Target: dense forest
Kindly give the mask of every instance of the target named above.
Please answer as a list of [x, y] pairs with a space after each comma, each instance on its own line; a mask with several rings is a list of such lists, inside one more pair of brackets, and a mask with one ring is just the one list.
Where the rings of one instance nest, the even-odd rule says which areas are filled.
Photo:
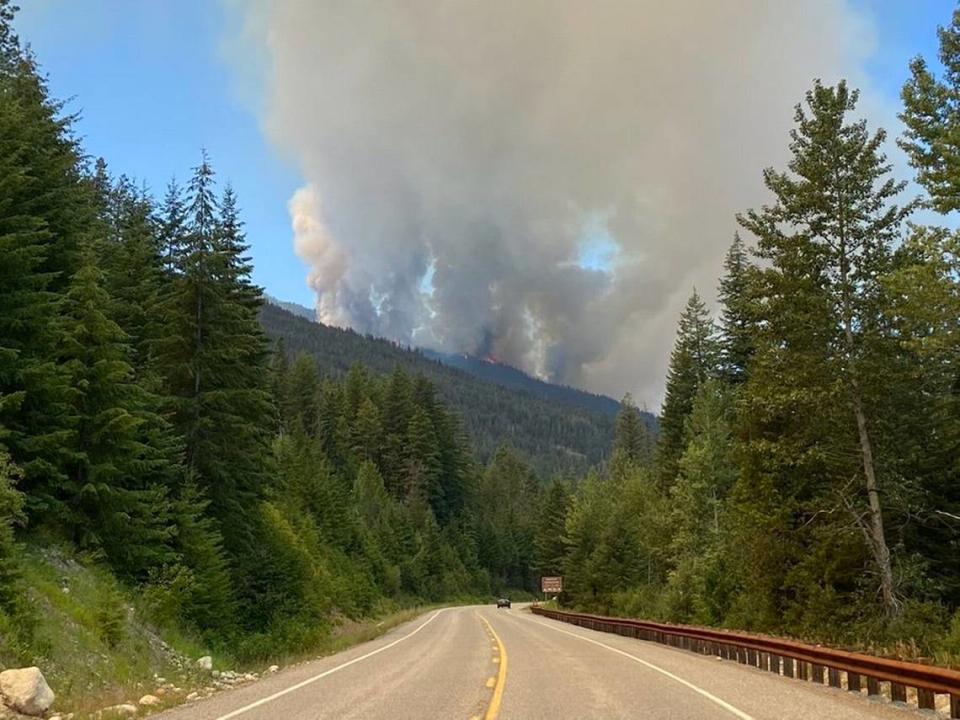
[[[788, 166], [763, 172], [771, 203], [737, 217], [745, 237], [734, 236], [719, 285], [720, 311], [715, 319], [695, 292], [680, 318], [657, 435], [627, 395], [615, 419], [497, 387], [384, 342], [318, 325], [266, 305], [252, 280], [239, 200], [203, 153], [184, 186], [172, 181], [161, 198], [85, 156], [62, 104], [50, 96], [36, 59], [15, 37], [10, 0], [0, 0], [0, 657], [33, 660], [38, 613], [23, 571], [30, 547], [67, 546], [109, 573], [148, 607], [150, 620], [246, 659], [305, 649], [339, 617], [368, 617], [388, 605], [488, 597], [505, 589], [533, 591], [539, 574], [564, 574], [566, 605], [662, 619], [738, 627], [848, 643], [915, 641], [922, 651], [960, 652], [960, 234], [909, 222], [918, 203], [905, 198], [881, 149], [887, 137], [857, 119], [855, 90], [816, 83], [796, 110]], [[949, 221], [960, 205], [960, 11], [941, 35], [943, 78], [918, 58], [903, 92], [904, 148], [927, 195], [920, 201]]]
[[[422, 374], [436, 386], [439, 396], [459, 417], [472, 440], [479, 459], [487, 463], [502, 444], [511, 442], [542, 477], [556, 474], [578, 476], [609, 458], [616, 406], [612, 414], [607, 408], [608, 399], [536, 380], [503, 365], [497, 377], [478, 378], [434, 358], [427, 352], [402, 347], [387, 340], [364, 336], [350, 330], [331, 327], [299, 317], [271, 303], [266, 303], [260, 311], [260, 321], [268, 337], [276, 342], [282, 340], [287, 352], [310, 354], [326, 376], [340, 377], [358, 363], [375, 372], [386, 374], [399, 366], [411, 375]], [[644, 418], [653, 431], [655, 425], [654, 418], [644, 412]], [[501, 380], [506, 374], [512, 379], [509, 384]]]
[[734, 236], [719, 285], [720, 311], [715, 319], [694, 291], [680, 320], [671, 360], [656, 452], [643, 458], [619, 427], [616, 456], [608, 473], [593, 473], [571, 498], [556, 497], [554, 527], [563, 537], [547, 570], [567, 575], [567, 603], [605, 612], [782, 633], [825, 641], [886, 646], [915, 643], [913, 652], [960, 654], [960, 235], [955, 230], [910, 223], [915, 208], [928, 207], [950, 226], [960, 205], [960, 13], [955, 12], [952, 25], [940, 31], [942, 78], [918, 57], [902, 92], [905, 134], [897, 141], [909, 158], [925, 196], [911, 201], [882, 151], [887, 136], [857, 118], [858, 93], [842, 82], [832, 87], [817, 82], [796, 109], [786, 168], [763, 171], [771, 201], [736, 217], [745, 237]]
[[[508, 388], [518, 390], [544, 399], [551, 400], [576, 408], [581, 408], [611, 416], [615, 416], [619, 409], [619, 403], [609, 397], [592, 393], [569, 386], [545, 381], [531, 376], [516, 368], [489, 358], [481, 358], [473, 355], [441, 352], [428, 349], [422, 349], [425, 355], [442, 363], [465, 371], [470, 374]], [[650, 426], [655, 428], [655, 416], [645, 412], [644, 416]]]
[[[491, 453], [488, 467], [481, 466], [460, 421], [424, 374], [371, 362], [372, 370], [355, 364], [345, 374], [335, 361], [291, 351], [299, 336], [287, 332], [287, 346], [271, 343], [258, 322], [263, 293], [253, 284], [238, 199], [229, 184], [219, 184], [211, 161], [202, 153], [184, 185], [172, 182], [158, 201], [131, 179], [112, 175], [104, 161], [87, 159], [59, 102], [51, 98], [35, 58], [21, 46], [12, 29], [13, 6], [0, 0], [0, 471], [0, 657], [31, 662], [39, 651], [32, 635], [41, 618], [22, 570], [30, 547], [69, 546], [88, 562], [104, 566], [147, 605], [151, 621], [191, 635], [242, 660], [306, 648], [338, 617], [368, 617], [384, 605], [488, 596], [503, 587], [532, 588], [532, 516], [542, 492], [534, 471], [507, 446]], [[585, 422], [588, 441], [600, 445], [597, 426]], [[492, 402], [512, 403], [488, 388]]]

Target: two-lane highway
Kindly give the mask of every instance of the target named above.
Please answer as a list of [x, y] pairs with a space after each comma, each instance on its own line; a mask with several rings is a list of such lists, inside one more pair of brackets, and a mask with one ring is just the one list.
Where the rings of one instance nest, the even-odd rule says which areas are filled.
[[163, 720], [312, 720], [350, 718], [367, 720], [417, 718], [508, 720], [645, 718], [671, 720], [701, 720], [707, 718], [739, 718], [743, 720], [826, 718], [841, 720], [866, 720], [870, 718], [904, 718], [904, 711], [836, 690], [771, 675], [760, 670], [659, 645], [588, 630], [533, 615], [518, 606], [506, 611], [487, 606], [450, 608], [428, 614], [399, 627], [379, 639], [326, 658], [295, 666], [257, 682], [162, 714]]

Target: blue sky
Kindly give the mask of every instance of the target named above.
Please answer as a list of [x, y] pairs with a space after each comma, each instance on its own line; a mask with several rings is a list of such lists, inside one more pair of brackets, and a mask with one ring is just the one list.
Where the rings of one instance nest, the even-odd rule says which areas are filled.
[[[222, 181], [231, 180], [240, 197], [255, 264], [255, 280], [274, 295], [312, 306], [313, 295], [304, 282], [306, 268], [293, 252], [286, 202], [301, 183], [296, 169], [278, 156], [261, 133], [255, 105], [256, 88], [241, 93], [234, 68], [223, 52], [224, 35], [236, 20], [223, 3], [210, 0], [23, 0], [16, 27], [23, 40], [31, 44], [47, 74], [54, 97], [71, 98], [66, 108], [81, 115], [76, 127], [89, 154], [106, 158], [113, 172], [137, 176], [159, 196], [173, 174], [184, 180], [206, 146]], [[875, 87], [895, 102], [912, 56], [921, 53], [932, 59], [936, 51], [935, 26], [947, 22], [954, 4], [948, 0], [851, 0], [851, 6], [872, 17], [879, 49], [866, 67]], [[580, 262], [589, 267], [602, 267], [612, 253], [609, 241], [601, 235], [586, 244]]]
[[161, 196], [172, 175], [183, 181], [198, 161], [202, 146], [208, 150], [221, 183], [230, 180], [239, 194], [255, 264], [255, 280], [273, 294], [312, 306], [314, 294], [304, 284], [305, 266], [293, 253], [286, 203], [300, 182], [296, 169], [279, 159], [262, 135], [255, 109], [238, 87], [235, 72], [222, 51], [222, 38], [229, 19], [221, 3], [187, 0], [20, 0], [22, 9], [15, 23], [22, 40], [31, 44], [49, 78], [53, 96], [69, 100], [68, 110], [82, 114], [76, 127], [90, 156], [104, 156], [114, 174], [127, 173], [146, 182], [155, 195]]

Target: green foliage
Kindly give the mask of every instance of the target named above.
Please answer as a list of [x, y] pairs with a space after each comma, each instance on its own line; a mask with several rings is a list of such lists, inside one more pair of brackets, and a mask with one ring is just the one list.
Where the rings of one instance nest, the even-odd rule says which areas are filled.
[[[900, 208], [892, 202], [905, 185], [889, 176], [890, 168], [880, 150], [885, 132], [868, 133], [865, 122], [848, 122], [847, 117], [855, 108], [858, 94], [843, 83], [829, 88], [817, 82], [795, 114], [797, 127], [791, 134], [792, 159], [787, 173], [767, 169], [764, 180], [778, 202], [740, 217], [741, 224], [757, 236], [758, 255], [766, 262], [753, 290], [760, 326], [753, 368], [758, 378], [746, 390], [747, 417], [756, 421], [748, 451], [757, 454], [759, 471], [775, 471], [797, 503], [795, 523], [815, 538], [818, 528], [800, 515], [815, 514], [834, 519], [822, 513], [837, 504], [861, 529], [874, 564], [885, 612], [895, 613], [897, 603], [888, 536], [893, 506], [881, 507], [880, 494], [894, 496], [898, 489], [885, 487], [900, 480], [885, 465], [886, 438], [879, 418], [892, 390], [888, 381], [899, 371], [896, 342], [883, 321], [887, 298], [879, 278], [892, 270], [892, 243], [911, 206]], [[819, 427], [793, 421], [798, 406], [819, 414]], [[786, 468], [805, 455], [808, 461], [802, 475]], [[855, 594], [855, 587], [836, 588], [840, 596]]]
[[555, 478], [548, 487], [542, 498], [535, 527], [534, 541], [536, 570], [540, 576], [562, 575], [565, 564], [567, 551], [566, 534], [566, 520], [570, 507], [570, 493], [563, 481]]
[[614, 464], [623, 463], [637, 465], [649, 463], [652, 459], [653, 441], [649, 430], [632, 398], [628, 392], [623, 398], [616, 420], [614, 435], [613, 460]]
[[[488, 463], [501, 445], [512, 444], [543, 478], [555, 475], [578, 476], [610, 456], [614, 422], [614, 415], [562, 402], [552, 401], [524, 392], [501, 387], [425, 357], [422, 352], [402, 347], [389, 341], [365, 336], [349, 330], [326, 326], [292, 314], [268, 302], [261, 308], [259, 317], [265, 332], [275, 344], [282, 337], [287, 353], [292, 357], [304, 353], [313, 358], [325, 377], [341, 378], [358, 362], [374, 373], [388, 374], [400, 368], [408, 379], [422, 373], [434, 385], [438, 397], [449, 411], [457, 416], [470, 440], [478, 462]], [[409, 401], [412, 388], [394, 388], [392, 401], [398, 406], [381, 412], [384, 423], [394, 416], [399, 426], [406, 427], [404, 404]], [[401, 452], [405, 435], [386, 425], [383, 452], [392, 453]], [[650, 429], [656, 425], [653, 417], [645, 412], [641, 414]], [[385, 476], [388, 487], [394, 488], [402, 479]]]
[[23, 642], [29, 639], [38, 618], [26, 599], [21, 562], [21, 551], [15, 540], [14, 528], [25, 521], [23, 496], [16, 488], [19, 472], [18, 468], [10, 463], [9, 457], [0, 445], [0, 627], [7, 626], [6, 633], [13, 643]]
[[724, 274], [720, 281], [718, 294], [722, 307], [722, 314], [720, 318], [721, 373], [725, 380], [733, 384], [741, 383], [747, 378], [749, 360], [753, 354], [754, 335], [756, 331], [751, 313], [750, 296], [750, 273], [752, 268], [747, 251], [737, 232], [724, 260]]
[[[936, 228], [900, 229], [913, 206], [894, 203], [901, 189], [881, 151], [884, 135], [852, 120], [857, 92], [816, 83], [797, 110], [787, 169], [763, 174], [773, 202], [738, 219], [756, 242], [751, 256], [737, 235], [725, 261], [717, 326], [695, 291], [680, 318], [655, 454], [648, 420], [626, 395], [616, 418], [485, 383], [389, 343], [297, 319], [263, 304], [252, 273], [238, 199], [229, 186], [220, 194], [206, 153], [184, 189], [172, 182], [160, 204], [127, 177], [112, 179], [103, 160], [90, 167], [30, 53], [18, 46], [9, 0], [0, 0], [0, 529], [0, 664], [48, 653], [78, 665], [72, 674], [51, 663], [68, 696], [101, 672], [137, 679], [162, 664], [131, 620], [130, 597], [161, 630], [241, 660], [261, 660], [316, 644], [344, 617], [356, 619], [405, 603], [537, 590], [538, 575], [565, 575], [565, 601], [584, 608], [833, 639], [911, 640], [926, 651], [958, 652], [960, 581], [960, 234]], [[904, 92], [905, 149], [934, 210], [959, 209], [960, 16], [940, 34], [943, 81], [917, 59]], [[27, 522], [28, 531], [63, 544], [64, 551], [24, 550], [14, 529]], [[89, 669], [76, 661], [76, 647], [93, 659]], [[545, 490], [535, 471], [556, 477]]]
[[939, 59], [945, 77], [937, 79], [924, 59], [918, 56], [910, 64], [911, 76], [902, 89], [903, 112], [899, 116], [907, 129], [898, 143], [907, 153], [911, 164], [917, 172], [917, 181], [929, 194], [930, 205], [940, 213], [946, 214], [960, 209], [960, 177], [957, 172], [960, 149], [957, 138], [957, 131], [960, 126], [960, 8], [953, 11], [950, 26], [938, 28], [940, 50]]
[[[233, 583], [228, 571], [228, 565], [222, 537], [215, 520], [207, 514], [208, 501], [194, 483], [188, 482], [181, 489], [174, 507], [174, 516], [177, 522], [177, 546], [185, 567], [158, 568], [159, 577], [154, 578], [165, 591], [166, 597], [160, 596], [155, 599], [163, 615], [172, 615], [172, 608], [182, 612], [181, 620], [201, 632], [216, 636], [228, 635], [234, 628], [236, 603]], [[171, 601], [178, 603], [171, 607]]]
[[122, 597], [112, 585], [101, 594], [95, 613], [97, 631], [106, 645], [111, 648], [116, 648], [124, 638], [126, 615], [126, 610]]
[[[723, 309], [717, 341], [704, 306], [694, 297], [683, 316], [671, 363], [655, 466], [612, 462], [606, 475], [592, 475], [577, 488], [566, 521], [566, 601], [576, 606], [665, 620], [738, 627], [908, 654], [956, 652], [957, 592], [960, 509], [958, 504], [960, 361], [960, 246], [955, 232], [915, 226], [901, 239], [901, 227], [912, 206], [895, 204], [903, 185], [892, 178], [881, 150], [884, 132], [869, 133], [864, 122], [848, 120], [858, 97], [843, 84], [830, 88], [817, 83], [797, 111], [787, 170], [767, 170], [764, 177], [775, 201], [738, 219], [757, 239], [752, 259], [737, 236], [728, 254], [719, 291]], [[937, 87], [918, 61], [909, 87], [907, 148], [936, 209], [952, 211], [960, 181], [953, 158], [960, 13], [941, 35], [947, 81]]]
[[539, 484], [533, 472], [512, 448], [505, 446], [498, 451], [480, 480], [477, 495], [476, 513], [478, 550], [480, 562], [490, 573], [495, 591], [505, 588], [536, 588], [536, 579], [533, 574], [535, 521], [533, 514], [538, 504]]
[[719, 346], [714, 325], [707, 309], [698, 293], [694, 291], [681, 315], [675, 345], [671, 355], [661, 419], [657, 458], [661, 481], [664, 486], [669, 486], [676, 476], [677, 466], [683, 450], [684, 426], [698, 388], [708, 378], [716, 374], [719, 366]]

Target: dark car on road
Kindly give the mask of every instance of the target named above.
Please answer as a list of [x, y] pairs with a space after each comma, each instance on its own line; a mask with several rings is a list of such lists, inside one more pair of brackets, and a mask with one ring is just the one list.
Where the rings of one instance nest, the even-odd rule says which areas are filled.
[[511, 601], [505, 598], [501, 598], [497, 600], [497, 608], [506, 607], [504, 608], [510, 609], [511, 605]]

